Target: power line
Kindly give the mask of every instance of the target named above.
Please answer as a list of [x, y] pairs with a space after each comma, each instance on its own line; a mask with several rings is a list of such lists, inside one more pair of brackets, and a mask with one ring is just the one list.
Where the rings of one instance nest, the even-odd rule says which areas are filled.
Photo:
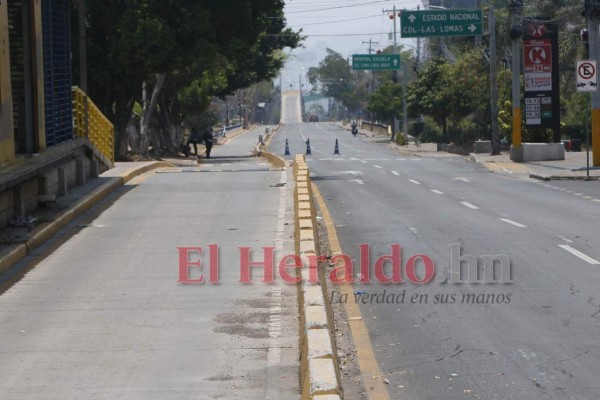
[[391, 1], [392, 0], [379, 0], [381, 1], [376, 1], [370, 2], [351, 5], [339, 6], [323, 8], [306, 10], [292, 11], [286, 11], [286, 14], [291, 14], [302, 13], [320, 11], [345, 8], [350, 8], [359, 6], [375, 4], [384, 3]]
[[349, 19], [339, 20], [333, 21], [329, 21], [310, 23], [293, 25], [289, 26], [291, 27], [299, 27], [313, 25], [331, 24], [359, 20], [367, 19], [381, 16], [378, 13], [377, 15], [373, 15], [364, 17], [361, 17]]
[[[362, 36], [369, 36], [380, 35], [381, 33], [382, 32], [377, 32], [375, 33], [358, 33], [336, 34], [309, 34], [301, 33], [301, 36], [306, 37], [329, 37]], [[267, 36], [292, 36], [296, 34], [290, 34], [282, 33], [280, 34], [267, 34]]]

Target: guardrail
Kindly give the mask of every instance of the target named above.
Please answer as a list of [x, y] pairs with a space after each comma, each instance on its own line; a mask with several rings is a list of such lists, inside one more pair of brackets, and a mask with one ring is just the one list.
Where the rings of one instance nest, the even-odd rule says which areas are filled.
[[114, 162], [114, 126], [102, 113], [85, 92], [78, 87], [72, 87], [74, 135], [80, 137], [86, 137], [86, 116], [85, 101], [87, 96], [88, 115], [88, 133], [87, 138], [109, 161]]

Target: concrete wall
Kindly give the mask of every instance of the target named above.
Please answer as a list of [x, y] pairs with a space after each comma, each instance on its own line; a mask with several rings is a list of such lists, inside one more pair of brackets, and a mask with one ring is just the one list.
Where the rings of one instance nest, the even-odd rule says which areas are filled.
[[[82, 185], [88, 180], [107, 170], [107, 166], [94, 158], [90, 158], [85, 155], [85, 151], [82, 147], [75, 154], [76, 159], [70, 159], [60, 165], [55, 166], [5, 191], [0, 193], [0, 229], [7, 227], [12, 219], [19, 216], [31, 215], [39, 207], [39, 195], [53, 195], [58, 197], [67, 194], [69, 190]], [[78, 170], [78, 159], [83, 171]], [[92, 168], [93, 163], [97, 164], [98, 168]], [[60, 181], [63, 176], [65, 181]]]
[[4, 227], [8, 226], [9, 222], [13, 218], [14, 212], [14, 195], [12, 191], [8, 191], [0, 193], [0, 227]]
[[483, 141], [479, 140], [481, 141], [476, 141], [474, 144], [474, 153], [478, 154], [485, 153], [491, 153], [492, 151], [492, 146], [491, 141]]
[[521, 147], [517, 148], [511, 147], [510, 152], [510, 159], [516, 162], [543, 161], [560, 160], [565, 160], [565, 149], [563, 143], [522, 143]]
[[[384, 127], [376, 124], [374, 124], [372, 132], [379, 134], [384, 135], [389, 133], [388, 127]], [[372, 123], [363, 121], [362, 123], [361, 121], [361, 128], [367, 130], [371, 130], [371, 124]]]

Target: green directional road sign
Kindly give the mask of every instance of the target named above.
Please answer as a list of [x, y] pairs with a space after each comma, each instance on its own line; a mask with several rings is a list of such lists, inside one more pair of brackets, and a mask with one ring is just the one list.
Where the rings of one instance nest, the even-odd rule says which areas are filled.
[[470, 9], [468, 10], [440, 10], [410, 11], [404, 10], [401, 14], [401, 38], [425, 37], [442, 36], [469, 36], [482, 35], [482, 11], [478, 9]]
[[352, 70], [400, 70], [400, 54], [356, 54], [352, 56]]

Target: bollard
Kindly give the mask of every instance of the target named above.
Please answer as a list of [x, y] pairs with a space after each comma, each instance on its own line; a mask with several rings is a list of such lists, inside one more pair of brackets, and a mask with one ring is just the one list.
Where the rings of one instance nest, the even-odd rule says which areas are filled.
[[336, 138], [335, 144], [334, 155], [340, 155], [339, 148], [338, 139]]
[[306, 155], [310, 155], [312, 154], [311, 149], [310, 143], [310, 139], [307, 139], [306, 141], [307, 147], [306, 151]]
[[284, 156], [288, 156], [292, 155], [290, 153], [288, 139], [286, 139], [285, 144], [285, 151]]

